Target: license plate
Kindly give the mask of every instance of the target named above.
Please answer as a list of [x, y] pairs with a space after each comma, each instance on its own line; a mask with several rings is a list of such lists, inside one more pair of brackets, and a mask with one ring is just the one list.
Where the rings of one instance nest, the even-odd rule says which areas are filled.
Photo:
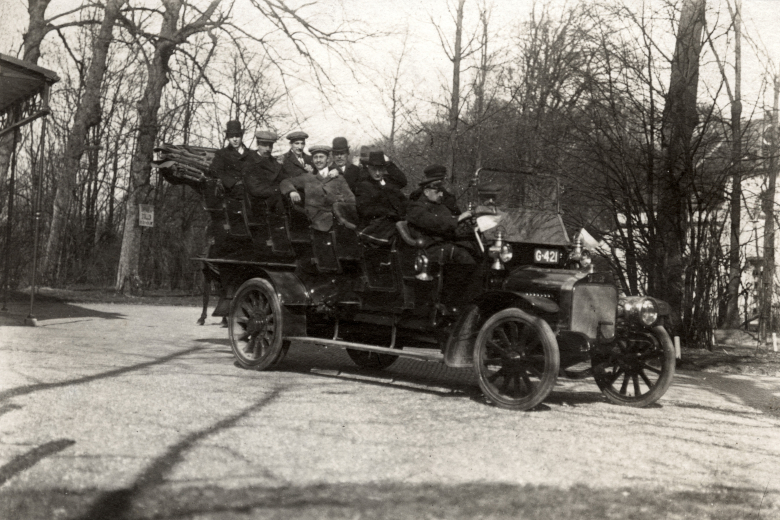
[[534, 259], [535, 263], [550, 264], [556, 264], [559, 262], [559, 258], [560, 252], [556, 249], [547, 249], [536, 248], [534, 251]]

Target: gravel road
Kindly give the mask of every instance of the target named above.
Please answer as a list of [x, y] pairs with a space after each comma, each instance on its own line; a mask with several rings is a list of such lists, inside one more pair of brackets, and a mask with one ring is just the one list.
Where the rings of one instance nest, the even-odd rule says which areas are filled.
[[780, 378], [679, 371], [672, 388], [657, 405], [642, 410], [609, 405], [592, 381], [561, 381], [540, 411], [519, 414], [485, 404], [470, 370], [455, 370], [436, 364], [403, 359], [381, 373], [358, 370], [342, 350], [294, 344], [285, 360], [270, 372], [243, 371], [234, 364], [226, 332], [213, 317], [203, 328], [194, 324], [199, 314], [196, 308], [93, 304], [42, 309], [37, 327], [15, 326], [12, 317], [0, 321], [0, 518], [625, 518], [780, 518]]

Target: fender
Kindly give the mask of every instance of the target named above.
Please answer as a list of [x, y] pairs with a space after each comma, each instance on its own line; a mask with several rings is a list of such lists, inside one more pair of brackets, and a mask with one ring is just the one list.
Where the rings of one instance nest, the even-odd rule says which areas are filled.
[[455, 368], [473, 367], [473, 351], [476, 338], [482, 325], [487, 318], [499, 310], [514, 306], [535, 315], [542, 313], [553, 314], [559, 312], [560, 308], [554, 301], [540, 296], [530, 295], [512, 291], [494, 291], [484, 294], [463, 312], [453, 328], [446, 342], [444, 352], [444, 362], [447, 366]]

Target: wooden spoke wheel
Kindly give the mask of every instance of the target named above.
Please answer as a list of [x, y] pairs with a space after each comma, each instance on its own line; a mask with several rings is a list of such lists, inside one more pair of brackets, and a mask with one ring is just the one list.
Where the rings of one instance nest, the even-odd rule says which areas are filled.
[[666, 330], [661, 326], [656, 326], [650, 331], [632, 334], [627, 338], [619, 338], [611, 348], [594, 354], [591, 361], [596, 383], [608, 400], [614, 403], [634, 407], [643, 407], [654, 403], [663, 396], [671, 384], [675, 370], [675, 353], [673, 344]]
[[498, 407], [515, 410], [528, 410], [540, 404], [549, 394], [555, 385], [560, 365], [560, 360], [557, 342], [549, 325], [543, 320], [516, 308], [510, 308], [498, 312], [488, 319], [482, 327], [477, 338], [474, 350], [474, 364], [480, 387], [487, 398]]
[[383, 354], [347, 348], [346, 351], [349, 356], [355, 364], [363, 368], [374, 369], [379, 370], [387, 368], [393, 364], [397, 360], [399, 356], [387, 354]]
[[262, 370], [280, 361], [287, 351], [282, 336], [282, 313], [279, 299], [272, 285], [266, 279], [254, 278], [244, 283], [237, 292], [232, 301], [228, 326], [232, 350], [238, 361], [244, 367]]

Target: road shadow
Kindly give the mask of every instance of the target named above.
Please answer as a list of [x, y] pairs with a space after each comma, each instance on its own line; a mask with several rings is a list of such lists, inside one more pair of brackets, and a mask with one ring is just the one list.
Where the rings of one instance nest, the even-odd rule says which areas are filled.
[[165, 453], [150, 464], [137, 478], [133, 485], [127, 488], [103, 494], [80, 519], [85, 520], [121, 520], [128, 517], [132, 511], [134, 502], [141, 494], [156, 494], [156, 489], [162, 486], [165, 482], [165, 477], [184, 459], [184, 455], [199, 442], [212, 435], [235, 426], [240, 420], [260, 410], [276, 399], [280, 394], [282, 390], [278, 389], [241, 411], [215, 423], [208, 428], [191, 433], [179, 442], [168, 449]]
[[[46, 326], [46, 321], [58, 319], [105, 319], [109, 320], [126, 319], [126, 315], [120, 313], [100, 311], [83, 307], [77, 304], [68, 303], [52, 297], [41, 295], [37, 296], [32, 311], [32, 316], [36, 319], [38, 326]], [[0, 326], [26, 326], [26, 320], [30, 314], [29, 295], [26, 300], [16, 297], [7, 303], [7, 311], [0, 311]]]
[[127, 489], [108, 494], [97, 491], [29, 490], [0, 492], [0, 514], [4, 518], [64, 518], [85, 520], [172, 519], [184, 520], [200, 518], [319, 520], [323, 518], [389, 520], [436, 518], [462, 520], [478, 518], [540, 520], [593, 520], [639, 518], [681, 518], [719, 520], [778, 518], [777, 489], [713, 486], [695, 491], [672, 491], [659, 487], [642, 487], [600, 488], [583, 485], [568, 487], [490, 482], [473, 482], [461, 484], [411, 484], [393, 481], [382, 481], [373, 483], [326, 483], [304, 486], [279, 485], [273, 486], [251, 485], [223, 490], [220, 486], [177, 482], [177, 486], [159, 485]]
[[202, 349], [204, 347], [195, 347], [158, 358], [156, 358], [150, 361], [78, 378], [50, 383], [39, 383], [13, 388], [0, 392], [0, 402], [7, 399], [33, 393], [38, 391], [54, 389], [89, 383], [98, 380], [106, 379], [145, 369], [149, 367], [166, 363], [177, 358], [189, 355]]

